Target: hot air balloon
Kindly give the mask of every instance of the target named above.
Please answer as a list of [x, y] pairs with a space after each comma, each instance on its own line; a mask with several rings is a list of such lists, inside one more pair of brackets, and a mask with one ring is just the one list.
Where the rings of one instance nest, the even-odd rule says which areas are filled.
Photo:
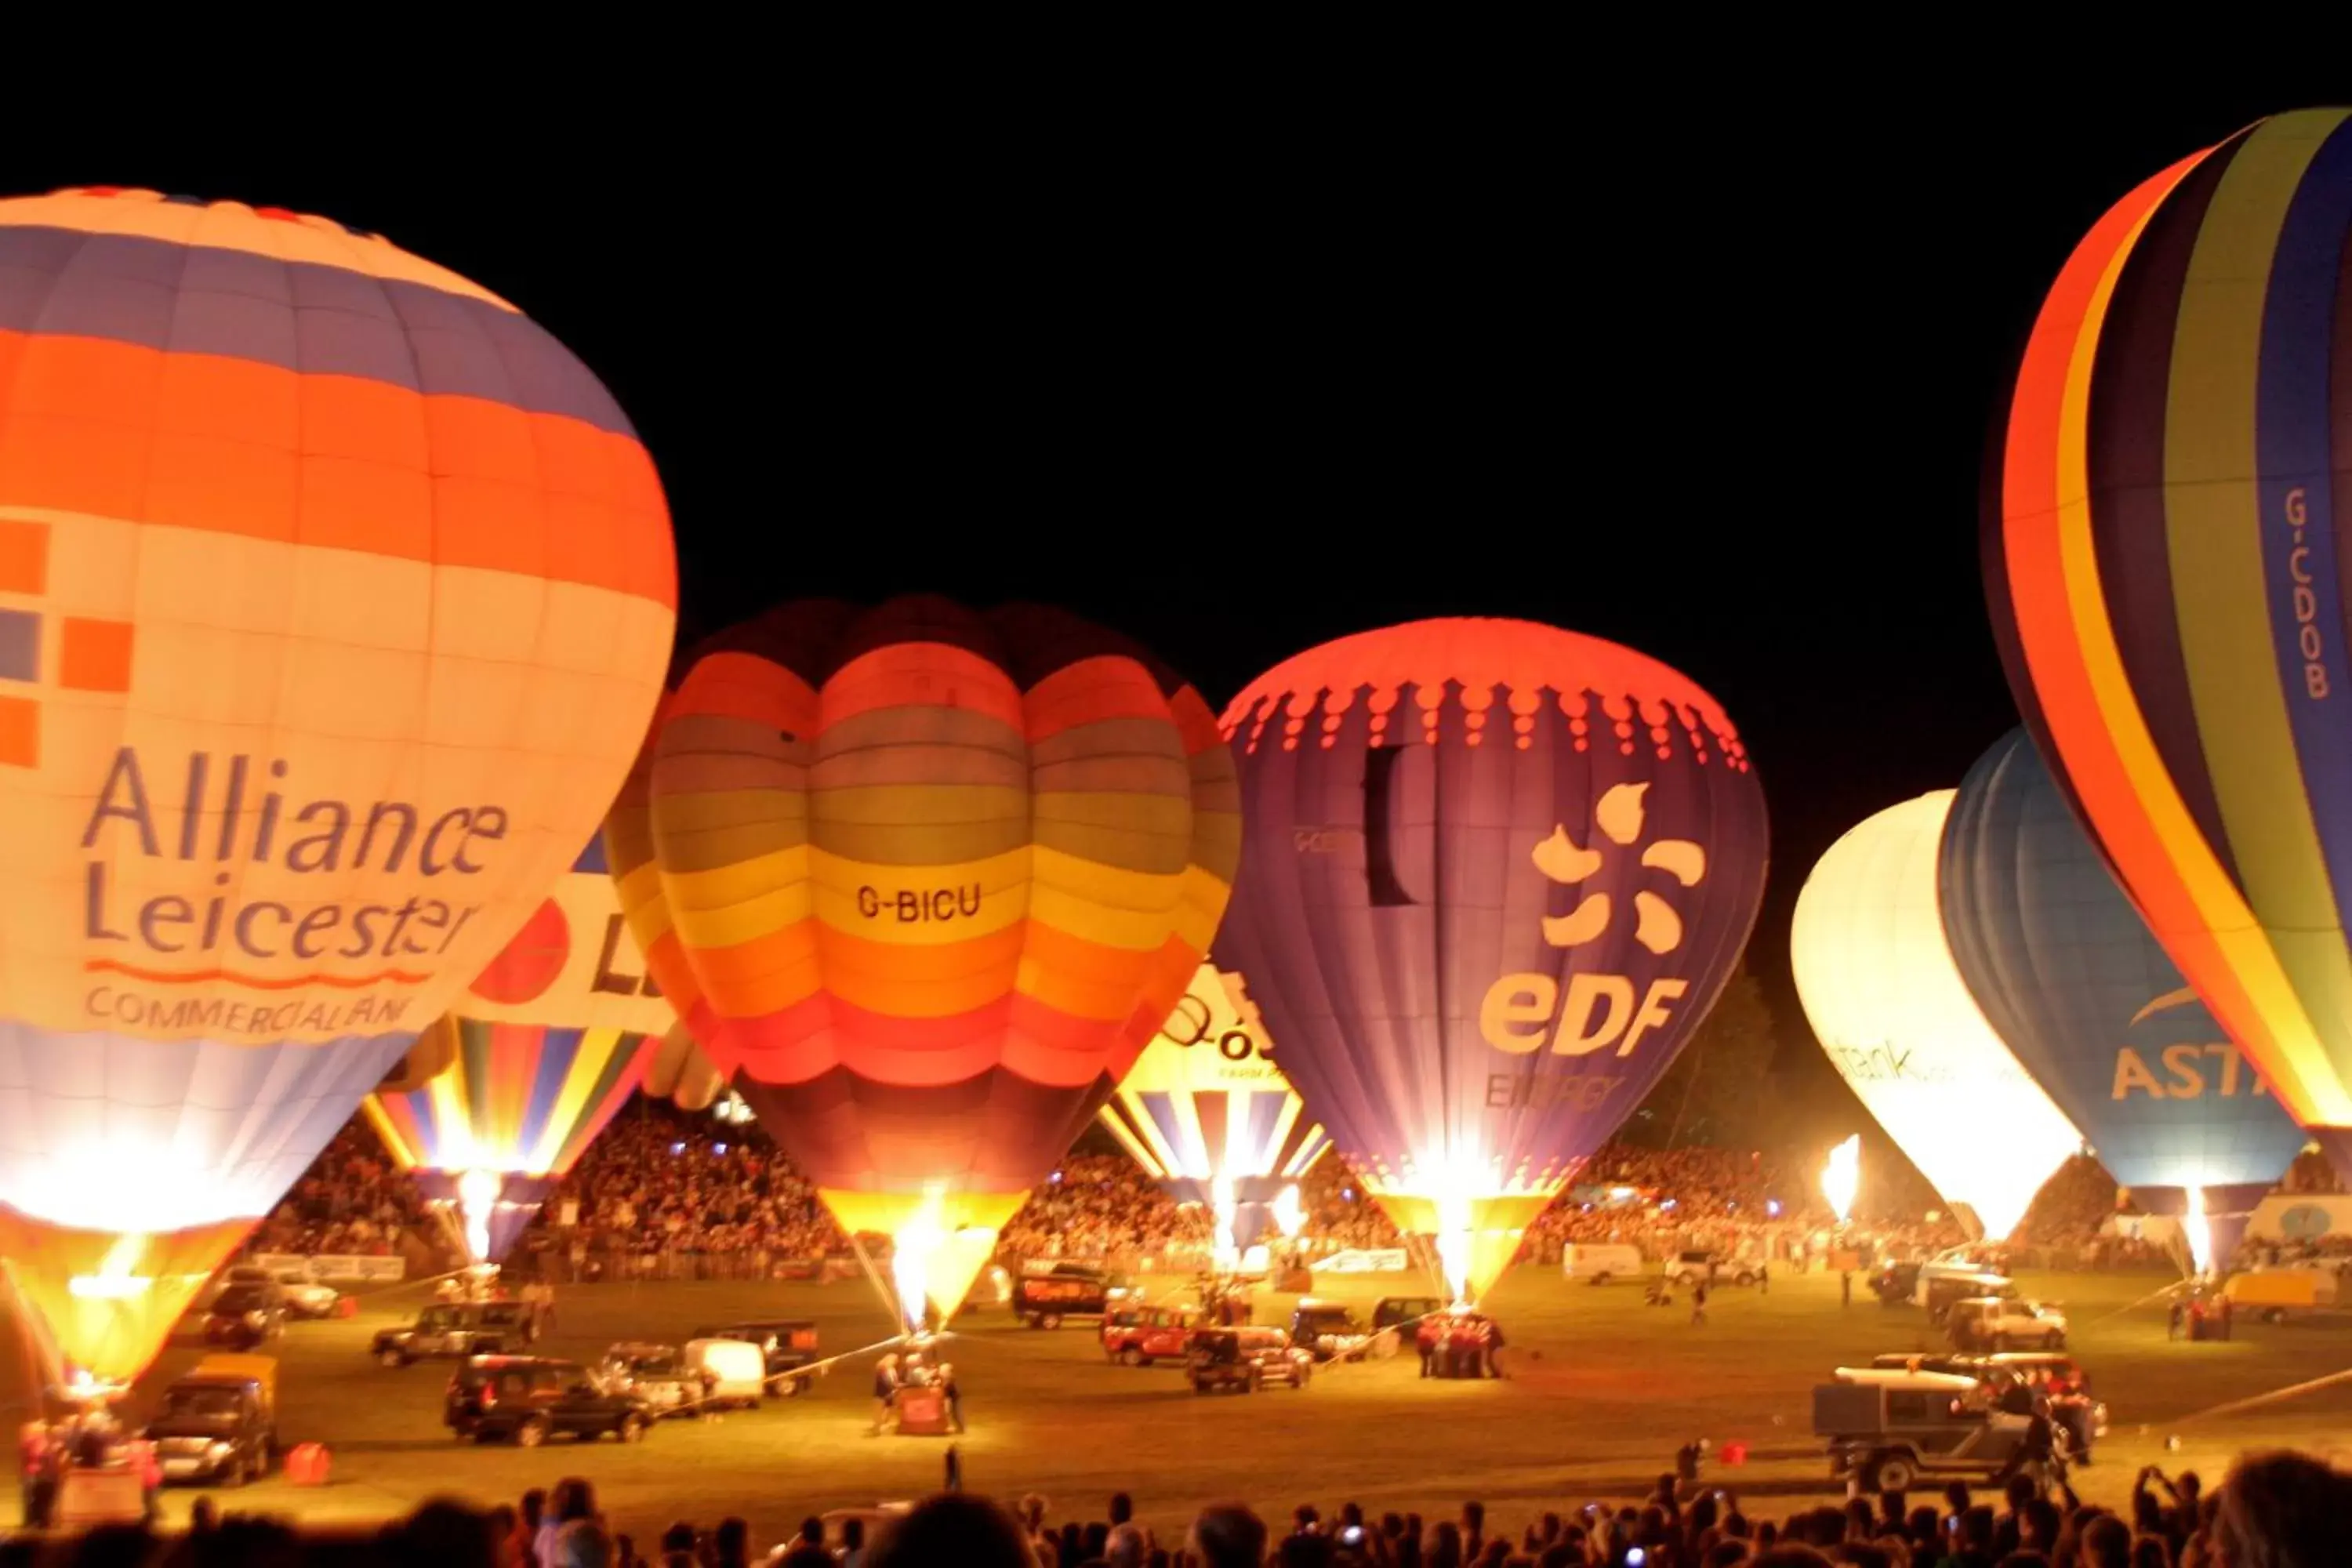
[[[2307, 1141], [2163, 952], [2080, 827], [2028, 737], [2021, 730], [2002, 738], [1968, 773], [1943, 832], [1940, 885], [1944, 926], [1960, 971], [1989, 1021], [2093, 1146], [2106, 1169], [2151, 1212], [2210, 1215], [2221, 1255], [2232, 1250], [2251, 1214]], [[2191, 1226], [2192, 1249], [2205, 1248], [2205, 1230]]]
[[850, 1233], [892, 1237], [900, 1307], [918, 1323], [925, 1299], [950, 1317], [1003, 1226], [1099, 1108], [1186, 991], [1224, 909], [1239, 827], [1229, 761], [1201, 697], [1122, 638], [1055, 610], [1015, 606], [979, 614], [935, 598], [905, 598], [866, 611], [823, 601], [790, 605], [710, 641], [692, 658], [609, 826], [616, 873], [651, 967], [701, 1044]]
[[1712, 1003], [1745, 943], [1760, 896], [1766, 860], [1765, 805], [1737, 733], [1714, 700], [1682, 675], [1631, 649], [1546, 626], [1506, 620], [1445, 618], [1350, 636], [1296, 656], [1251, 683], [1223, 715], [1251, 825], [1216, 965], [1244, 976], [1289, 1075], [1350, 1166], [1404, 1232], [1432, 1236], [1456, 1298], [1475, 1300], [1508, 1264], [1525, 1227], [1646, 1094]]
[[1987, 1238], [2006, 1239], [2048, 1177], [2082, 1145], [2081, 1136], [1993, 1029], [1960, 974], [1946, 936], [1937, 884], [1939, 849], [1956, 791], [1934, 792], [1879, 812], [1843, 836], [1820, 860], [1799, 893], [1791, 935], [1791, 963], [1801, 1003], [1825, 1052], [1885, 1133], [1948, 1203], [1969, 1205]]
[[2343, 572], [2352, 565], [2352, 495], [2344, 494], [2343, 409], [2352, 371], [2352, 300], [2339, 281], [2352, 216], [2352, 110], [2277, 115], [2179, 163], [2132, 191], [2095, 225], [2063, 268], [2030, 336], [2000, 437], [1998, 484], [1988, 492], [1985, 542], [1990, 599], [2011, 687], [2044, 758], [2095, 844], [2168, 954], [2283, 1103], [2340, 1163], [2352, 1169], [2352, 964], [2340, 889], [2352, 888], [2352, 731], [2337, 710], [2351, 697]]
[[612, 398], [563, 347], [507, 302], [377, 237], [278, 209], [95, 187], [0, 203], [0, 1258], [68, 1361], [94, 1379], [125, 1380], [145, 1366], [198, 1288], [318, 1153], [414, 1037], [527, 919], [604, 811], [658, 696], [674, 623], [675, 577], [667, 513], [653, 466]]
[[674, 1102], [680, 1110], [691, 1112], [709, 1109], [726, 1090], [726, 1081], [698, 1047], [683, 1021], [673, 1023], [646, 1061], [643, 1089], [647, 1094]]
[[453, 1207], [473, 1261], [490, 1264], [503, 1258], [551, 1190], [644, 1079], [656, 1041], [676, 1017], [649, 977], [623, 916], [600, 838], [592, 841], [549, 899], [425, 1037], [446, 1065], [420, 1085], [382, 1087], [365, 1101], [365, 1111], [401, 1167], [415, 1173], [430, 1199]]
[[1331, 1144], [1322, 1127], [1308, 1115], [1275, 1059], [1274, 1047], [1240, 978], [1202, 963], [1192, 984], [1101, 1111], [1102, 1121], [1152, 1177], [1182, 1202], [1209, 1205], [1217, 1218], [1216, 1252], [1231, 1264], [1263, 1235], [1287, 1189], [1295, 1205], [1297, 1185]]

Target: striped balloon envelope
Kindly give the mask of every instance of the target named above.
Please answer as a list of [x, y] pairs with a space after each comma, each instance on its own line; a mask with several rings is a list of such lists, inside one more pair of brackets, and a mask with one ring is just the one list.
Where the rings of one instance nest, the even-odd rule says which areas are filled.
[[1997, 481], [1986, 493], [1986, 563], [1991, 608], [2011, 683], [2043, 758], [2153, 933], [2283, 1103], [2341, 1161], [2352, 1160], [2352, 955], [2345, 919], [2352, 871], [2352, 680], [2345, 574], [2352, 569], [2352, 437], [2344, 411], [2352, 399], [2352, 110], [2282, 113], [2172, 165], [2126, 195], [2091, 230], [2066, 262], [2033, 324], [2001, 431]]
[[1220, 1246], [1245, 1249], [1262, 1236], [1283, 1188], [1296, 1185], [1331, 1146], [1328, 1137], [1276, 1065], [1274, 1047], [1240, 977], [1205, 965], [1100, 1113], [1105, 1125], [1150, 1175], [1181, 1201], [1209, 1205], [1217, 1210]]
[[653, 970], [700, 1043], [850, 1232], [892, 1236], [910, 1318], [927, 1295], [945, 1316], [959, 1303], [1001, 1228], [1108, 1098], [1188, 987], [1224, 910], [1240, 830], [1231, 763], [1201, 696], [1125, 639], [1058, 611], [1021, 605], [980, 614], [936, 598], [905, 598], [866, 611], [830, 602], [793, 603], [709, 641], [689, 661], [607, 829], [624, 899]]
[[101, 1381], [136, 1374], [202, 1283], [310, 1162], [413, 1039], [525, 922], [603, 816], [658, 697], [674, 627], [675, 574], [667, 511], [652, 463], [611, 396], [557, 341], [497, 296], [377, 237], [278, 209], [91, 188], [0, 203], [0, 1258], [65, 1360]]
[[677, 1020], [647, 973], [623, 916], [600, 839], [593, 841], [550, 898], [419, 1045], [432, 1051], [439, 1068], [416, 1087], [381, 1089], [364, 1104], [368, 1115], [402, 1168], [415, 1172], [433, 1199], [453, 1205], [465, 1223], [468, 1248], [478, 1262], [502, 1258], [545, 1196], [643, 1081], [658, 1039]]

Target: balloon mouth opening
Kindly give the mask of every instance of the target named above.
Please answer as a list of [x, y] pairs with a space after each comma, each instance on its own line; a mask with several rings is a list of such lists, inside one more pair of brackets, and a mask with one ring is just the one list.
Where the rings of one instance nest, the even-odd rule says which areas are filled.
[[1822, 1192], [1838, 1222], [1843, 1225], [1850, 1219], [1859, 1192], [1860, 1177], [1860, 1137], [1855, 1133], [1831, 1151], [1821, 1179]]

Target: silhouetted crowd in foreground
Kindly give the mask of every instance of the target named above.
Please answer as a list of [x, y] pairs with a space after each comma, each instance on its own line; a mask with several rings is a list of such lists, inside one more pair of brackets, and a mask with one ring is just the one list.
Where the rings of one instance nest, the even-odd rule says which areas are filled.
[[1052, 1522], [1053, 1505], [1033, 1493], [1008, 1508], [975, 1494], [941, 1493], [892, 1517], [809, 1518], [789, 1541], [761, 1544], [737, 1518], [706, 1531], [681, 1521], [647, 1543], [612, 1530], [598, 1509], [591, 1483], [573, 1478], [489, 1510], [438, 1500], [379, 1531], [298, 1530], [270, 1519], [215, 1518], [202, 1501], [184, 1537], [120, 1528], [49, 1540], [22, 1534], [0, 1546], [0, 1568], [1803, 1568], [1822, 1563], [1868, 1568], [2322, 1568], [2352, 1555], [2352, 1476], [2302, 1455], [2282, 1452], [2243, 1458], [2210, 1493], [2192, 1472], [2170, 1479], [2151, 1468], [2137, 1479], [2126, 1515], [2080, 1503], [2062, 1482], [2053, 1496], [2021, 1477], [1990, 1502], [1955, 1484], [1932, 1500], [1891, 1493], [1770, 1520], [1746, 1514], [1732, 1493], [1661, 1479], [1654, 1496], [1636, 1507], [1595, 1503], [1506, 1526], [1472, 1500], [1452, 1520], [1300, 1506], [1287, 1521], [1267, 1521], [1239, 1503], [1203, 1509], [1177, 1540], [1164, 1539], [1136, 1521], [1131, 1498], [1117, 1493], [1098, 1521]]

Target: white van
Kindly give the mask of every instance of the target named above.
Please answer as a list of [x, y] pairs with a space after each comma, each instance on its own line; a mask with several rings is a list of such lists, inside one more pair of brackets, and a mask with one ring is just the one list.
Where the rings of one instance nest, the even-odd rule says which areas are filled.
[[1562, 1265], [1564, 1279], [1587, 1280], [1595, 1285], [1638, 1279], [1643, 1274], [1643, 1262], [1639, 1248], [1630, 1244], [1598, 1244], [1591, 1245], [1571, 1245], [1564, 1248]]
[[737, 1405], [748, 1408], [759, 1406], [766, 1389], [766, 1361], [761, 1347], [740, 1339], [698, 1339], [688, 1342], [682, 1350], [687, 1368], [704, 1374], [709, 1380], [709, 1405], [719, 1407]]

